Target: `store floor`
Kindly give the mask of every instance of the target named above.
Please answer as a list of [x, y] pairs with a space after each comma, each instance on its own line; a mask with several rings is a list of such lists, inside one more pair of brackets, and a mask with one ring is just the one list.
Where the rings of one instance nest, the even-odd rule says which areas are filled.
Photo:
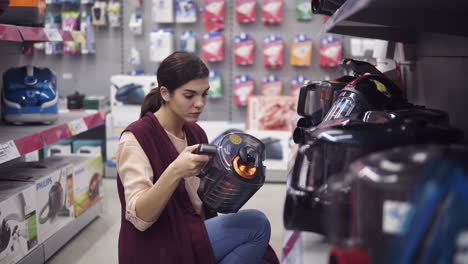
[[[118, 198], [115, 179], [104, 179], [104, 186], [105, 198], [103, 202], [104, 213], [85, 228], [73, 239], [57, 252], [47, 263], [51, 264], [74, 263], [84, 264], [93, 263], [105, 264], [110, 263], [118, 263], [117, 256], [117, 252], [118, 234], [120, 226], [120, 204]], [[270, 243], [280, 257], [284, 232], [283, 229], [282, 216], [285, 192], [286, 188], [284, 184], [265, 184], [243, 208], [255, 208], [264, 212], [270, 220], [272, 229], [272, 234]], [[309, 233], [303, 233], [302, 238], [304, 263], [327, 264], [327, 254], [328, 246], [323, 243], [319, 237]]]

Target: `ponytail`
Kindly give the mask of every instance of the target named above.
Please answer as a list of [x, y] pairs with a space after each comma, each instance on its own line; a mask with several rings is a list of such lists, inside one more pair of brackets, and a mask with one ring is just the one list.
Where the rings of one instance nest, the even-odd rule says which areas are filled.
[[141, 106], [140, 118], [142, 118], [147, 112], [151, 112], [153, 113], [157, 111], [161, 106], [162, 102], [162, 98], [161, 96], [159, 87], [156, 87], [151, 90], [145, 97]]

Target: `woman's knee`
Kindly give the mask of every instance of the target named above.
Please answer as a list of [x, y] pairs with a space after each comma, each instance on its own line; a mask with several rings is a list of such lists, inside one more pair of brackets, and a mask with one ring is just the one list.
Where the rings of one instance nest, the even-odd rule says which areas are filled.
[[254, 228], [262, 233], [263, 235], [268, 237], [269, 240], [271, 232], [271, 227], [270, 223], [268, 219], [264, 213], [258, 210], [254, 209], [246, 209], [238, 212], [238, 215], [240, 212], [245, 219], [246, 223], [247, 223]]

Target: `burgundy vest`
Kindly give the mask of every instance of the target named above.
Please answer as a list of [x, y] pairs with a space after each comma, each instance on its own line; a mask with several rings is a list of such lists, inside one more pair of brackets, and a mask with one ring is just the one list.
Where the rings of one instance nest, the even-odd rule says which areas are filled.
[[[121, 226], [118, 245], [119, 255], [119, 263], [124, 264], [136, 263], [140, 264], [151, 263], [163, 263], [167, 264], [176, 263], [192, 264], [201, 263], [206, 264], [214, 263], [214, 257], [203, 220], [195, 211], [185, 188], [184, 181], [181, 181], [156, 222], [144, 232], [137, 230], [125, 217], [126, 205], [123, 186], [118, 175], [117, 184], [121, 205]], [[151, 164], [154, 176], [153, 183], [157, 180], [171, 162], [177, 158], [178, 153], [165, 131], [153, 113], [149, 112], [145, 116], [128, 126], [126, 130], [132, 132], [143, 149]], [[195, 123], [187, 123], [184, 127], [188, 146], [200, 143], [207, 143], [207, 137], [203, 130]], [[204, 208], [206, 219], [211, 218], [217, 214]]]

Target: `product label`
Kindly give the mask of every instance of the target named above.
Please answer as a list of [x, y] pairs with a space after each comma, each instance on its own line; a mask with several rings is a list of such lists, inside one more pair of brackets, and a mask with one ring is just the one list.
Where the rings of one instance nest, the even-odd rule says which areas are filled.
[[27, 237], [27, 244], [28, 250], [32, 249], [34, 247], [38, 244], [38, 239], [37, 235], [38, 231], [37, 230], [36, 211], [32, 211], [31, 213], [26, 216], [27, 232], [28, 232]]
[[385, 201], [383, 205], [383, 213], [382, 222], [383, 220], [382, 227], [383, 233], [392, 234], [399, 234], [404, 221], [409, 211], [410, 207], [409, 203], [405, 202], [397, 201]]
[[71, 122], [67, 124], [72, 134], [72, 135], [76, 135], [80, 133], [84, 132], [88, 130], [88, 128], [85, 122], [84, 123], [84, 119], [80, 118], [81, 119], [71, 121]]
[[0, 142], [0, 163], [2, 163], [16, 158], [21, 156], [13, 140], [11, 140], [7, 142], [2, 144]]

